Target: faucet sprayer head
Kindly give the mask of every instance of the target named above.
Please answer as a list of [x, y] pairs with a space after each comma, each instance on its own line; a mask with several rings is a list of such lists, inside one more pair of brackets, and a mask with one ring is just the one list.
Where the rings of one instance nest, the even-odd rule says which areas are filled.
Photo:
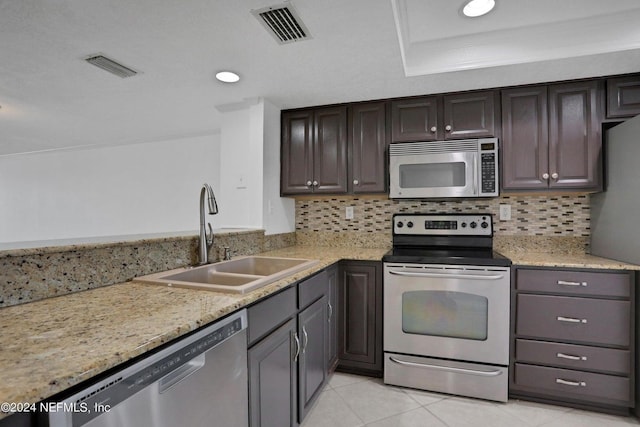
[[218, 208], [215, 196], [212, 189], [209, 185], [205, 183], [203, 186], [206, 189], [208, 198], [208, 204], [209, 214], [214, 215], [218, 213]]

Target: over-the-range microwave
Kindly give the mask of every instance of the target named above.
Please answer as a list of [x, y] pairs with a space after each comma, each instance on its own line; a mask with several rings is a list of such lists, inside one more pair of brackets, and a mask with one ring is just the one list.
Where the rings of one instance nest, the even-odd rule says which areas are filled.
[[390, 198], [432, 198], [497, 197], [499, 193], [498, 172], [498, 138], [493, 138], [397, 143], [390, 144], [389, 150]]

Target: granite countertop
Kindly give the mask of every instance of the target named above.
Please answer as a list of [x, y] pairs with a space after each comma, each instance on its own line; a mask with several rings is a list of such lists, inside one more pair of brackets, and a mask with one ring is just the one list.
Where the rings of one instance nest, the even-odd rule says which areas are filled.
[[562, 267], [569, 268], [586, 268], [601, 269], [624, 270], [640, 270], [640, 265], [633, 264], [586, 254], [572, 253], [547, 253], [527, 251], [500, 249], [500, 253], [512, 260], [512, 264], [518, 266]]
[[[38, 402], [237, 310], [290, 285], [342, 259], [363, 260], [380, 260], [389, 248], [369, 249], [346, 247], [293, 246], [263, 253], [259, 255], [314, 259], [321, 261], [309, 269], [299, 272], [247, 294], [238, 295], [129, 282], [0, 309], [0, 402]], [[512, 260], [514, 265], [640, 270], [640, 266], [582, 254], [539, 253], [506, 248], [500, 251]], [[0, 412], [0, 419], [8, 415]]]
[[[372, 249], [294, 246], [288, 248], [266, 252], [261, 255], [316, 259], [321, 262], [314, 266], [244, 295], [237, 295], [128, 282], [0, 309], [0, 402], [38, 402], [200, 327], [250, 304], [342, 259], [367, 260], [380, 260], [388, 248]], [[8, 416], [0, 411], [0, 418]]]

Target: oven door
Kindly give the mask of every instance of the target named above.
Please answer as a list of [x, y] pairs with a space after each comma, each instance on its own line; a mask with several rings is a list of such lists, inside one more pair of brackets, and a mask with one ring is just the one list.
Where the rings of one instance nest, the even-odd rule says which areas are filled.
[[398, 353], [503, 365], [508, 365], [510, 303], [510, 267], [458, 266], [384, 263], [384, 351]]
[[478, 152], [451, 152], [451, 153], [406, 155], [390, 156], [389, 164], [390, 178], [390, 198], [427, 198], [478, 197], [477, 174]]

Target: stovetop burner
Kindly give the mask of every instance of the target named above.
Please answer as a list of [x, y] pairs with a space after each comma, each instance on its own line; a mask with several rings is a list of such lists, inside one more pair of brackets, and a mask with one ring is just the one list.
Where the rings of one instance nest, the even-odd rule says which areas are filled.
[[499, 253], [493, 250], [493, 226], [491, 214], [396, 214], [393, 218], [393, 248], [383, 258], [383, 262], [433, 264], [473, 265], [486, 266], [511, 266], [511, 261]]
[[511, 266], [511, 261], [500, 253], [490, 249], [468, 248], [414, 248], [397, 247], [392, 249], [384, 255], [383, 262], [407, 263], [434, 264], [472, 265], [487, 266]]

